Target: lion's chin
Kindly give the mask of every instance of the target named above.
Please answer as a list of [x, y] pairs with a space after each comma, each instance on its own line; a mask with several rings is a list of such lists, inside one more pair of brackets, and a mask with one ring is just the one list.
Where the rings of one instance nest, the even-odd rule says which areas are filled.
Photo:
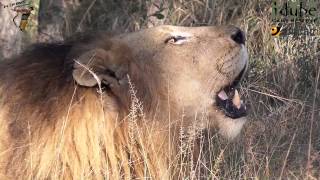
[[219, 134], [220, 134], [225, 138], [229, 140], [232, 140], [236, 138], [240, 133], [242, 129], [244, 124], [246, 123], [247, 119], [246, 117], [242, 117], [237, 119], [236, 121], [230, 118], [224, 117], [220, 117], [218, 118], [218, 122]]

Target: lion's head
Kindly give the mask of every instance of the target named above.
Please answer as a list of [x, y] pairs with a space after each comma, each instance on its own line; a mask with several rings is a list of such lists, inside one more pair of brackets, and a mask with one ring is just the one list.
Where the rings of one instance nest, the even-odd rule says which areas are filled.
[[203, 130], [214, 127], [218, 128], [220, 133], [228, 138], [233, 138], [239, 133], [245, 121], [246, 109], [236, 88], [244, 74], [247, 67], [247, 52], [244, 45], [245, 41], [244, 33], [234, 26], [216, 27], [187, 27], [161, 26], [132, 33], [109, 37], [94, 35], [99, 39], [91, 40], [84, 38], [62, 44], [44, 44], [36, 45], [17, 57], [0, 63], [0, 179], [73, 179], [130, 179], [150, 177], [157, 179], [175, 179], [177, 173], [190, 170], [188, 165], [180, 162], [187, 161], [185, 157], [177, 156], [182, 147], [188, 147], [188, 151], [181, 151], [186, 154], [194, 154], [193, 158], [200, 154], [190, 135], [189, 147], [178, 144], [186, 139], [181, 130]]
[[[138, 96], [148, 113], [158, 107], [162, 114], [170, 114], [175, 117], [184, 116], [183, 126], [195, 125], [201, 128], [217, 126], [224, 137], [233, 138], [239, 133], [245, 121], [246, 109], [236, 88], [243, 76], [248, 64], [248, 57], [245, 45], [245, 37], [241, 30], [233, 26], [217, 27], [192, 27], [160, 26], [133, 33], [120, 35], [111, 39], [112, 42], [117, 42], [111, 47], [102, 45], [87, 52], [80, 56], [76, 62], [73, 77], [80, 85], [90, 87], [97, 85], [100, 80], [102, 84], [109, 86], [113, 92], [124, 106], [128, 105], [127, 100], [129, 96], [128, 76], [137, 88]], [[194, 120], [197, 115], [209, 117], [201, 120]]]

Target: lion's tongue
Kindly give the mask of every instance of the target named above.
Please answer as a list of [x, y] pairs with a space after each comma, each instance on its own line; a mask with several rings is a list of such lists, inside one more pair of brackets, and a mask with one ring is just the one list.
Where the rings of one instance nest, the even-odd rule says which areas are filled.
[[224, 100], [228, 99], [228, 97], [225, 91], [223, 90], [222, 90], [218, 93], [218, 97], [222, 100]]
[[[234, 93], [232, 100], [233, 105], [239, 109], [240, 109], [242, 102], [239, 94], [237, 90], [235, 90]], [[222, 100], [226, 100], [229, 99], [229, 98], [227, 94], [224, 90], [222, 90], [218, 93], [218, 97]]]

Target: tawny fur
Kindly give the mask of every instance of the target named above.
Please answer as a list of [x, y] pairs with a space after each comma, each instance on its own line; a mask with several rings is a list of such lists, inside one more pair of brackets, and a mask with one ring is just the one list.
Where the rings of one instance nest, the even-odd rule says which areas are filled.
[[[143, 124], [134, 124], [135, 136], [129, 137], [128, 121], [118, 112], [128, 113], [126, 109], [120, 110], [111, 94], [106, 91], [98, 93], [98, 88], [88, 89], [76, 85], [71, 76], [72, 66], [72, 59], [65, 59], [72, 45], [41, 45], [17, 58], [1, 64], [0, 69], [1, 90], [0, 147], [0, 177], [11, 179], [45, 179], [49, 178], [56, 179], [103, 179], [107, 177], [113, 179], [154, 176], [165, 177], [168, 171], [167, 157], [161, 158], [161, 147], [154, 148], [152, 144], [144, 143], [152, 136], [145, 136]], [[164, 136], [156, 136], [161, 143], [160, 137], [167, 138]]]
[[[195, 170], [184, 165], [183, 161], [197, 161], [200, 149], [197, 147], [196, 134], [205, 128], [218, 127], [221, 134], [229, 138], [238, 135], [246, 119], [242, 119], [235, 123], [232, 119], [226, 117], [213, 106], [212, 98], [217, 91], [232, 81], [245, 66], [247, 55], [245, 49], [230, 38], [230, 34], [234, 31], [235, 27], [219, 28], [208, 27], [190, 29], [183, 27], [163, 26], [135, 34], [118, 36], [114, 38], [98, 37], [99, 40], [91, 41], [85, 38], [78, 38], [78, 42], [71, 41], [63, 44], [47, 44], [37, 45], [20, 55], [0, 63], [0, 179], [126, 179], [143, 178], [164, 179], [182, 177], [189, 170]], [[95, 70], [103, 67], [101, 72], [94, 72], [110, 81], [95, 86], [91, 81], [83, 80], [81, 71], [74, 73], [75, 65], [78, 62], [88, 61], [88, 70]], [[167, 38], [182, 31], [188, 31], [189, 41], [185, 48], [164, 43]], [[112, 70], [117, 63], [127, 64], [118, 69], [117, 74], [103, 69], [106, 65]], [[182, 147], [187, 147], [192, 157], [181, 155]], [[92, 56], [96, 64], [90, 66], [90, 54], [81, 55], [92, 50], [94, 52]], [[115, 75], [127, 80], [124, 86], [120, 80], [112, 84]], [[195, 136], [186, 137], [183, 128]], [[93, 87], [79, 86], [82, 82]], [[190, 174], [184, 177], [193, 178]], [[189, 142], [188, 146], [182, 145]], [[84, 74], [90, 78], [90, 74]]]

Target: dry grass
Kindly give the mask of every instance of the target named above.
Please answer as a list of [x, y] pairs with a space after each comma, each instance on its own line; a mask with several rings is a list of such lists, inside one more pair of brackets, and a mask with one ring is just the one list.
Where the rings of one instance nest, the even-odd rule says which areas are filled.
[[[320, 106], [319, 87], [320, 61], [320, 48], [319, 37], [271, 37], [270, 28], [272, 24], [271, 17], [271, 1], [247, 0], [234, 1], [230, 0], [177, 0], [170, 2], [165, 2], [163, 6], [167, 13], [162, 23], [169, 24], [190, 26], [205, 25], [235, 24], [243, 29], [247, 35], [247, 46], [249, 51], [251, 68], [248, 77], [242, 85], [242, 90], [247, 100], [250, 109], [249, 122], [236, 142], [226, 143], [214, 134], [201, 134], [203, 141], [202, 145], [206, 144], [210, 150], [211, 154], [203, 154], [194, 167], [191, 159], [181, 166], [180, 170], [187, 168], [191, 170], [189, 174], [180, 173], [179, 177], [183, 179], [191, 178], [199, 178], [196, 170], [200, 167], [206, 169], [207, 177], [214, 179], [320, 179]], [[148, 10], [153, 1], [114, 1], [108, 0], [100, 1], [82, 1], [80, 6], [72, 11], [74, 15], [67, 18], [68, 34], [77, 30], [99, 29], [131, 31], [146, 27], [149, 19]], [[194, 143], [192, 136], [185, 136], [181, 130], [181, 154], [191, 153]], [[319, 25], [313, 24], [313, 28], [319, 28]], [[208, 167], [203, 161], [210, 162]]]

